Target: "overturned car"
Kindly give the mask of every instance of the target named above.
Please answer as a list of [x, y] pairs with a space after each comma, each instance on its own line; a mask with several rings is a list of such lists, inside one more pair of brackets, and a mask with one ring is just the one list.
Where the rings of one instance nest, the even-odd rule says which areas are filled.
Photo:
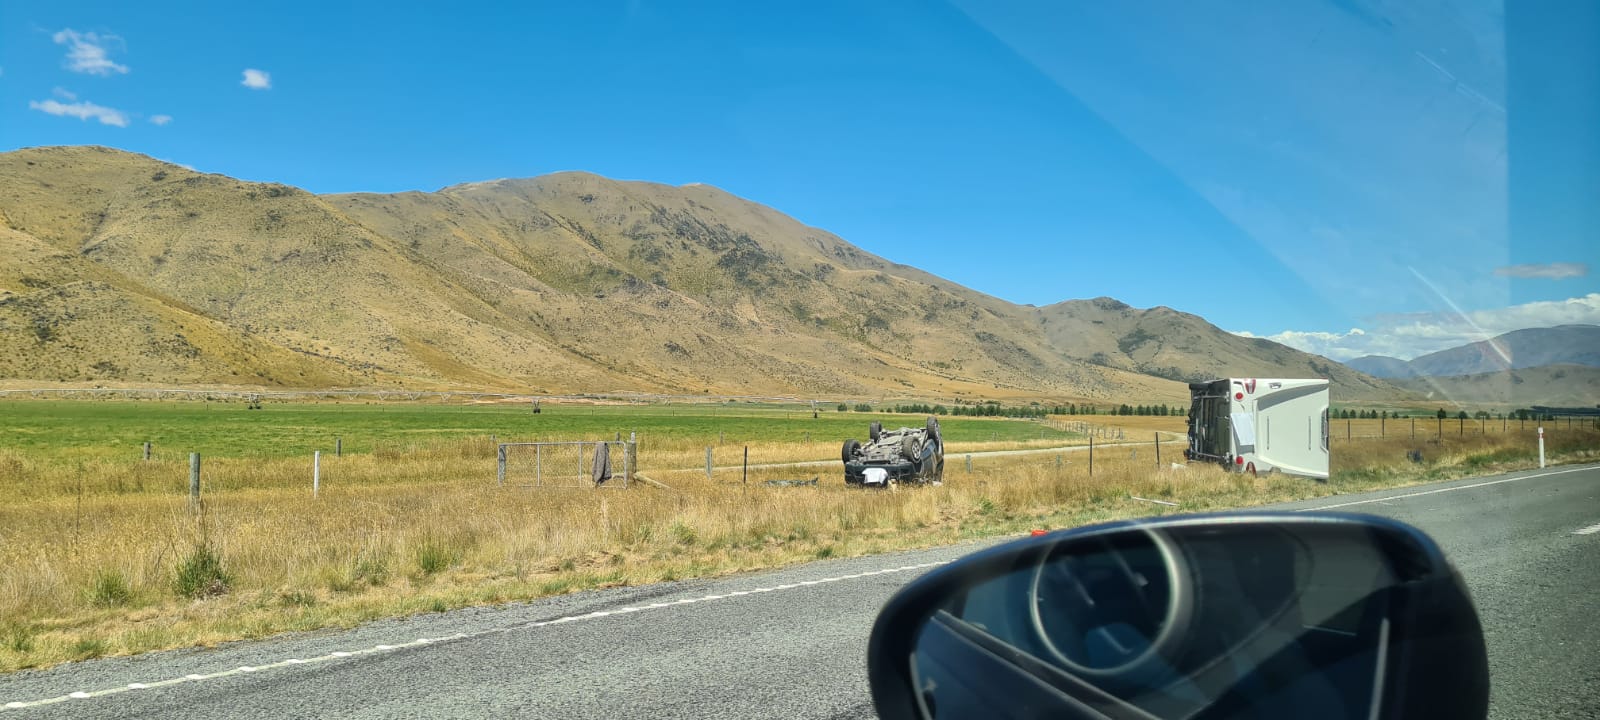
[[903, 428], [885, 431], [879, 422], [872, 422], [869, 429], [869, 441], [865, 446], [854, 439], [847, 440], [841, 450], [846, 484], [873, 487], [883, 487], [893, 483], [941, 483], [944, 464], [944, 450], [938, 420], [929, 415], [923, 428]]

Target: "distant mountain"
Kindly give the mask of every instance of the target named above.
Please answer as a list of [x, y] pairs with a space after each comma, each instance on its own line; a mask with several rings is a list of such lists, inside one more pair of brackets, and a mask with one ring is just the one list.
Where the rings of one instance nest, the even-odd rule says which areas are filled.
[[1393, 386], [1350, 369], [1334, 361], [1264, 339], [1247, 338], [1224, 331], [1200, 317], [1161, 306], [1140, 310], [1109, 297], [1086, 300], [1071, 300], [1032, 310], [1050, 343], [1069, 356], [1097, 364], [1176, 380], [1187, 383], [1227, 377], [1323, 377], [1331, 380], [1333, 394], [1342, 400], [1394, 397]]
[[1523, 369], [1562, 364], [1600, 367], [1600, 326], [1575, 324], [1552, 327], [1516, 330], [1492, 338], [1432, 353], [1407, 361], [1385, 356], [1366, 356], [1345, 362], [1347, 366], [1377, 378], [1441, 377], [1475, 375], [1513, 369]]
[[1534, 328], [1509, 332], [1490, 339], [1429, 354], [1413, 359], [1409, 364], [1420, 376], [1451, 376], [1477, 374], [1509, 369], [1524, 369], [1559, 364], [1600, 366], [1600, 325], [1564, 325], [1550, 328]]
[[1414, 377], [1416, 373], [1407, 361], [1387, 356], [1375, 355], [1368, 355], [1344, 362], [1348, 367], [1376, 378], [1387, 379], [1394, 379]]
[[51, 147], [0, 153], [0, 380], [319, 387], [493, 388], [529, 392], [644, 392], [946, 398], [1074, 398], [1091, 401], [1178, 401], [1188, 395], [1181, 381], [1230, 375], [1332, 377], [1337, 392], [1350, 399], [1393, 397], [1400, 389], [1274, 342], [1233, 337], [1195, 316], [1163, 308], [1139, 311], [1110, 299], [1068, 302], [1044, 308], [1021, 307], [866, 252], [836, 236], [710, 186], [615, 181], [583, 172], [472, 183], [430, 192], [318, 195], [280, 184], [247, 182], [101, 147]]
[[1425, 398], [1446, 402], [1477, 404], [1488, 403], [1519, 407], [1542, 405], [1562, 407], [1593, 407], [1600, 403], [1600, 367], [1581, 365], [1558, 364], [1539, 367], [1460, 376], [1438, 377], [1417, 377], [1394, 381], [1399, 385], [1414, 391]]

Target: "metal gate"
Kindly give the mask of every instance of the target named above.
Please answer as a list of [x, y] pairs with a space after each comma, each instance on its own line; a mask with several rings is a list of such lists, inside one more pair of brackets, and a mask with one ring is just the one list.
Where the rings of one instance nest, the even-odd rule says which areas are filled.
[[[524, 487], [573, 488], [612, 487], [628, 488], [634, 472], [637, 442], [620, 441], [574, 441], [499, 443], [497, 447], [497, 482], [504, 487], [508, 482]], [[597, 470], [597, 460], [604, 465]]]

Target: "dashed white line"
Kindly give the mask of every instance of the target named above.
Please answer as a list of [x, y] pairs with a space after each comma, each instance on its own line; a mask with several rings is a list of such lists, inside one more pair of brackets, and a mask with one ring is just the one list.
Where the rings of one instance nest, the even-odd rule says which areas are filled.
[[1295, 512], [1306, 512], [1339, 508], [1443, 493], [1476, 488], [1575, 472], [1587, 471], [1597, 469], [1592, 466], [1581, 467], [1517, 477], [1503, 479], [1438, 489], [1335, 504], [1297, 509]]
[[1571, 534], [1578, 535], [1586, 535], [1600, 533], [1600, 524], [1596, 524], [1591, 526], [1586, 527], [1576, 530]]
[[936, 561], [822, 579], [735, 592], [680, 599], [674, 602], [632, 606], [496, 628], [438, 638], [421, 638], [402, 644], [380, 644], [367, 649], [351, 651], [336, 651], [309, 659], [289, 658], [273, 663], [254, 666], [244, 666], [209, 674], [192, 673], [178, 678], [149, 683], [135, 683], [91, 692], [79, 691], [60, 696], [31, 701], [11, 701], [4, 704], [4, 709], [20, 709], [58, 703], [72, 699], [86, 699], [122, 693], [132, 690], [227, 677], [244, 673], [252, 673], [295, 665], [307, 665], [363, 655], [396, 651], [443, 641], [458, 640], [638, 612], [653, 609], [706, 602], [747, 595], [806, 587], [874, 576], [921, 570], [946, 564], [950, 561]]

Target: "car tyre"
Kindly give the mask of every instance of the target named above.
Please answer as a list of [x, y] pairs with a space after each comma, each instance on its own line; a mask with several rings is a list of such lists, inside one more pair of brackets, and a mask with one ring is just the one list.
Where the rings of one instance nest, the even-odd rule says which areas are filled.
[[844, 443], [842, 450], [842, 462], [849, 463], [852, 459], [854, 455], [861, 447], [860, 443], [854, 439], [847, 439]]
[[882, 426], [881, 422], [874, 421], [869, 426], [869, 437], [871, 441], [876, 442], [882, 434]]

